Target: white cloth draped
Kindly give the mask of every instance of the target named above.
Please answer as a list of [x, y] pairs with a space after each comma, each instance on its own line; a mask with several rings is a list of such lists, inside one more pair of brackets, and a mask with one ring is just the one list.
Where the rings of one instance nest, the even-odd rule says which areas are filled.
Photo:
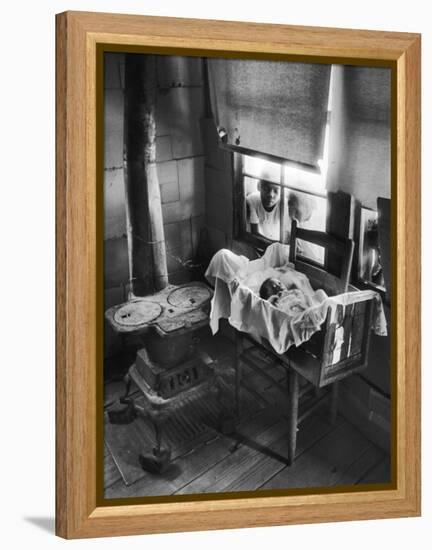
[[[386, 322], [379, 294], [370, 290], [349, 292], [337, 296], [329, 297], [322, 291], [314, 292], [306, 276], [294, 270], [287, 260], [290, 246], [275, 243], [268, 247], [264, 256], [257, 260], [249, 261], [246, 257], [237, 255], [226, 249], [219, 250], [212, 259], [206, 272], [206, 277], [215, 288], [211, 306], [210, 325], [213, 335], [218, 331], [220, 318], [227, 318], [230, 324], [238, 330], [250, 334], [258, 340], [265, 338], [272, 346], [277, 353], [282, 354], [292, 345], [298, 346], [310, 338], [322, 325], [330, 307], [335, 320], [339, 310], [338, 306], [346, 307], [351, 304], [374, 298], [376, 305], [371, 328], [376, 334], [387, 335]], [[276, 277], [286, 284], [294, 282], [304, 293], [314, 297], [312, 306], [295, 316], [289, 314], [259, 297], [258, 291], [263, 281], [269, 277]]]

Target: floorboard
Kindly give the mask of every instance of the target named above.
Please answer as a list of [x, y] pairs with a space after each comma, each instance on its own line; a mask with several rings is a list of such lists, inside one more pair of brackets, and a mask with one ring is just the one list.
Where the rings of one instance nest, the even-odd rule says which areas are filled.
[[[285, 460], [281, 460], [279, 457], [286, 459], [288, 447], [288, 436], [285, 423], [282, 430], [282, 435], [274, 442], [269, 446], [274, 455], [267, 453], [259, 453], [248, 463], [246, 467], [239, 471], [233, 480], [225, 486], [224, 491], [228, 492], [241, 491], [253, 491], [258, 489], [268, 480], [287, 467]], [[299, 432], [296, 453], [296, 460], [298, 460], [302, 453], [307, 452], [320, 438], [324, 437], [335, 428], [326, 421], [319, 417], [314, 415], [307, 420]]]
[[385, 483], [389, 483], [391, 478], [390, 459], [387, 454], [383, 454], [383, 456], [380, 462], [370, 467], [359, 480], [358, 483], [364, 484]]
[[[204, 441], [214, 438], [217, 431], [217, 426], [222, 407], [214, 395], [207, 395], [198, 400], [186, 400], [183, 406], [177, 410], [165, 424], [163, 434], [163, 442], [171, 447], [173, 460], [191, 451]], [[131, 485], [144, 476], [144, 472], [141, 468], [138, 457], [142, 453], [151, 452], [155, 444], [154, 429], [148, 418], [138, 418], [129, 424], [111, 424], [106, 413], [105, 418], [105, 441], [126, 485]], [[247, 418], [262, 408], [262, 404], [257, 402], [247, 391], [242, 391], [243, 415]], [[111, 406], [107, 407], [107, 411], [121, 409], [118, 401], [110, 397]], [[229, 402], [233, 401], [232, 396], [225, 399]], [[226, 384], [227, 394], [230, 390]], [[124, 392], [122, 388], [120, 395]]]
[[[356, 457], [352, 463], [337, 477], [335, 479], [334, 485], [343, 485], [358, 484], [366, 473], [378, 463], [382, 460], [385, 454], [382, 450], [377, 447], [372, 443], [368, 443], [363, 453]], [[381, 478], [382, 482], [386, 482], [384, 474]]]
[[[204, 474], [217, 463], [234, 452], [239, 444], [239, 441], [235, 435], [231, 437], [216, 433], [213, 438], [201, 443], [192, 451], [174, 460], [170, 468], [165, 474], [159, 475], [152, 474], [142, 471], [142, 477], [133, 484], [128, 487], [121, 481], [106, 490], [105, 498], [113, 498], [131, 496], [150, 496], [160, 494], [173, 494], [196, 478]], [[275, 419], [261, 412], [244, 421], [245, 426], [240, 428], [246, 437], [255, 438], [264, 430], [275, 423]]]
[[[291, 467], [285, 468], [261, 486], [262, 489], [298, 488], [303, 487], [326, 487], [338, 484], [340, 479], [349, 469], [356, 460], [371, 444], [363, 435], [348, 422], [344, 422], [326, 436], [318, 441], [307, 453], [303, 453], [294, 463]], [[351, 483], [357, 482], [352, 478]]]
[[[141, 469], [138, 458], [140, 453], [151, 451], [154, 445], [153, 428], [147, 419], [138, 418], [130, 424], [115, 426], [105, 421], [105, 497], [110, 498], [248, 491], [313, 487], [345, 486], [360, 483], [384, 483], [389, 480], [390, 464], [388, 456], [370, 441], [348, 421], [339, 415], [334, 427], [329, 423], [327, 408], [321, 408], [303, 422], [299, 428], [296, 458], [292, 467], [286, 463], [288, 441], [286, 421], [279, 415], [287, 410], [287, 396], [251, 370], [243, 369], [243, 379], [250, 389], [241, 389], [242, 413], [234, 433], [229, 436], [219, 432], [218, 419], [222, 408], [232, 410], [234, 380], [233, 357], [234, 343], [226, 338], [210, 338], [205, 333], [200, 343], [217, 361], [216, 372], [223, 378], [224, 388], [222, 405], [214, 396], [188, 403], [167, 422], [164, 436], [172, 448], [173, 458], [170, 468], [163, 474], [151, 474]], [[119, 408], [118, 398], [124, 393], [124, 386], [118, 378], [105, 385], [105, 412]], [[262, 366], [283, 385], [286, 381], [286, 373], [264, 355], [257, 355]], [[273, 406], [264, 405], [263, 397], [272, 402]]]
[[108, 448], [105, 445], [104, 462], [104, 487], [109, 488], [118, 481], [123, 483], [122, 477], [120, 472]]
[[[262, 453], [269, 452], [271, 444], [283, 428], [281, 420], [260, 433], [250, 436], [244, 432], [236, 449], [222, 460], [218, 462], [205, 472], [205, 475], [201, 475], [177, 492], [179, 494], [194, 494], [210, 492], [223, 492], [233, 479], [237, 475], [245, 469], [250, 467], [252, 462], [257, 455]], [[280, 459], [282, 462], [283, 458], [281, 455]]]

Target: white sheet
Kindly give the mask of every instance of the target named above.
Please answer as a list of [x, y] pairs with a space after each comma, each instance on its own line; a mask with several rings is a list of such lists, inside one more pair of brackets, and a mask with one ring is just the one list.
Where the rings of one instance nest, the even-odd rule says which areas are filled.
[[[288, 261], [289, 246], [275, 243], [268, 247], [264, 256], [257, 260], [249, 261], [245, 256], [238, 256], [226, 249], [218, 251], [212, 259], [206, 272], [206, 277], [215, 287], [215, 292], [212, 300], [210, 316], [210, 325], [213, 335], [218, 331], [220, 318], [227, 318], [230, 324], [237, 329], [250, 334], [259, 340], [263, 338], [268, 340], [277, 353], [282, 354], [293, 344], [297, 346], [310, 338], [312, 334], [319, 330], [326, 317], [329, 308], [331, 308], [333, 318], [335, 318], [338, 305], [345, 306], [357, 302], [375, 298], [376, 304], [372, 327], [376, 334], [387, 335], [386, 322], [379, 294], [372, 291], [355, 291], [329, 298], [324, 292], [315, 294], [306, 276], [295, 271]], [[275, 276], [287, 284], [295, 278], [296, 282], [305, 293], [313, 293], [316, 299], [313, 306], [295, 316], [290, 315], [259, 297], [258, 291], [263, 281], [270, 276]]]

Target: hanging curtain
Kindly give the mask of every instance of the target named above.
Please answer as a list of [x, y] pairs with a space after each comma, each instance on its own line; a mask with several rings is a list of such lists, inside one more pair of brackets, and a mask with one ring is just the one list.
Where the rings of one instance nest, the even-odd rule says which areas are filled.
[[322, 158], [328, 101], [330, 74], [331, 66], [322, 64], [210, 58], [208, 62], [210, 95], [213, 114], [220, 137], [225, 136], [226, 143], [269, 154], [318, 169], [318, 160]]

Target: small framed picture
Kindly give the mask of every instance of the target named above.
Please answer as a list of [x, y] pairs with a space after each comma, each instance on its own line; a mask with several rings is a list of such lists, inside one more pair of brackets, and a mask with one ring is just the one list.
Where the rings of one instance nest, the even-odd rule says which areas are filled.
[[378, 212], [365, 208], [361, 208], [361, 229], [359, 245], [359, 279], [366, 283], [372, 284], [383, 290], [385, 289], [384, 277], [378, 237], [379, 232], [378, 227]]

